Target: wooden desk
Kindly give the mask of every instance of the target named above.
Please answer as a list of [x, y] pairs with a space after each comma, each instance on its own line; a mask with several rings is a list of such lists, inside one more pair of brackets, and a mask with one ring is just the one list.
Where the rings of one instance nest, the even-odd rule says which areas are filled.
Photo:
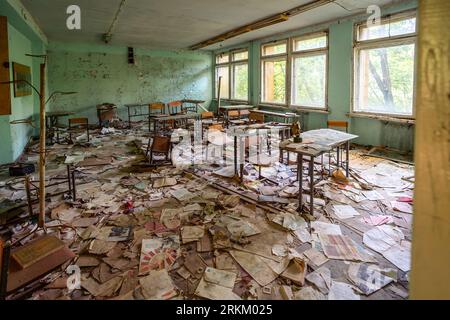
[[[53, 111], [51, 112], [46, 112], [45, 118], [45, 122], [46, 128], [48, 132], [48, 138], [50, 139], [51, 143], [53, 143], [55, 132], [57, 129], [58, 122], [59, 118], [64, 117], [65, 117], [76, 114], [74, 112], [66, 111]], [[59, 134], [57, 139], [59, 140]]]
[[285, 123], [288, 123], [290, 119], [295, 119], [296, 117], [300, 117], [300, 116], [294, 113], [281, 113], [269, 111], [261, 110], [257, 109], [253, 109], [249, 111], [251, 112], [249, 113], [254, 113], [266, 115], [274, 117], [283, 118]]
[[247, 105], [231, 105], [227, 106], [220, 106], [219, 111], [220, 114], [221, 112], [224, 118], [224, 124], [227, 128], [229, 124], [228, 112], [231, 111], [238, 111], [238, 112], [239, 119], [243, 110], [250, 110], [255, 108], [255, 106]]
[[[135, 104], [127, 104], [123, 105], [127, 108], [128, 122], [128, 128], [132, 129], [131, 128], [131, 118], [136, 117], [144, 116], [148, 116], [149, 114], [149, 103], [139, 103]], [[142, 107], [146, 107], [146, 111], [142, 112]], [[139, 112], [136, 112], [136, 109], [139, 109]], [[132, 115], [132, 110], [134, 110], [134, 112]]]
[[[280, 143], [280, 150], [297, 153], [297, 169], [299, 185], [299, 195], [298, 200], [299, 202], [298, 211], [301, 212], [303, 207], [303, 180], [303, 165], [304, 157], [309, 158], [309, 166], [308, 170], [310, 189], [310, 214], [312, 215], [314, 211], [314, 186], [318, 181], [314, 181], [314, 166], [315, 158], [321, 156], [325, 153], [331, 151], [334, 147], [338, 148], [338, 155], [339, 153], [339, 148], [343, 145], [345, 145], [346, 151], [346, 174], [349, 175], [349, 151], [350, 141], [358, 137], [358, 136], [335, 130], [329, 129], [321, 129], [317, 130], [313, 130], [302, 133], [301, 136], [305, 142], [299, 143], [294, 143], [292, 139], [285, 140]], [[339, 158], [338, 160], [338, 167], [339, 165]]]
[[163, 124], [163, 129], [165, 129], [165, 123], [170, 120], [179, 121], [177, 120], [199, 119], [200, 115], [201, 114], [193, 113], [187, 113], [185, 114], [169, 115], [161, 114], [149, 115], [149, 132], [151, 127], [150, 123], [154, 121], [154, 134], [157, 130], [157, 124], [162, 122]]
[[[182, 110], [184, 110], [188, 112], [190, 111], [193, 112], [198, 113], [198, 106], [206, 102], [203, 100], [197, 100], [187, 99], [183, 99], [182, 101], [181, 99], [182, 105]], [[185, 104], [190, 104], [195, 106], [185, 106]], [[195, 108], [194, 110], [192, 109]]]

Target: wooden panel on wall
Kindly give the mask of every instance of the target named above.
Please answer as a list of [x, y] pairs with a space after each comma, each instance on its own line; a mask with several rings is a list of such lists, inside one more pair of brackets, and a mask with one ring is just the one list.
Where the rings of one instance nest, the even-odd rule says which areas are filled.
[[420, 0], [419, 5], [419, 62], [417, 87], [416, 142], [415, 151], [416, 179], [414, 205], [412, 265], [410, 295], [414, 299], [450, 299], [450, 251], [449, 247], [450, 241], [450, 92], [450, 46], [449, 37], [445, 30], [450, 30], [450, 0]]
[[[7, 18], [3, 16], [0, 16], [0, 82], [6, 82], [10, 81], [10, 70], [8, 46]], [[7, 115], [11, 114], [11, 99], [10, 84], [0, 84], [0, 115]]]

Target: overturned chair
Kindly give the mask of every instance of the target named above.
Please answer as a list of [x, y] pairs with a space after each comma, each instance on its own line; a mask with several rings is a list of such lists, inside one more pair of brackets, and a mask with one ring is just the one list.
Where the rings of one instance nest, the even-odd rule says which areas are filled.
[[154, 154], [161, 154], [165, 155], [165, 162], [172, 162], [170, 158], [170, 153], [172, 148], [171, 141], [171, 137], [163, 136], [154, 136], [150, 138], [149, 137], [148, 147], [147, 145], [146, 156], [150, 158], [149, 159], [150, 164], [155, 164], [153, 158]]

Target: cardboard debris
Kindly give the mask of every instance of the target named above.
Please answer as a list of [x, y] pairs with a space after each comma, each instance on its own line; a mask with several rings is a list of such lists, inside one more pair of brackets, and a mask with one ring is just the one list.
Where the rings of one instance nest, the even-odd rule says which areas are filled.
[[253, 254], [235, 250], [230, 250], [230, 254], [236, 261], [251, 277], [257, 281], [259, 285], [264, 286], [270, 283], [275, 280], [279, 275], [273, 271], [261, 258]]
[[303, 286], [305, 282], [305, 278], [307, 270], [307, 264], [304, 260], [296, 258], [295, 258], [290, 261], [290, 262], [287, 268], [281, 275], [282, 277], [287, 279], [298, 285]]
[[315, 285], [322, 293], [326, 295], [329, 291], [331, 287], [331, 272], [328, 268], [324, 267], [322, 267], [317, 269], [313, 272], [307, 275], [306, 278], [307, 281]]
[[199, 241], [204, 235], [205, 233], [204, 226], [186, 226], [181, 228], [181, 235], [182, 243], [184, 244], [195, 241]]
[[323, 254], [323, 253], [314, 248], [311, 248], [303, 252], [303, 254], [307, 260], [309, 264], [310, 264], [316, 267], [319, 267], [325, 263], [330, 260]]
[[156, 271], [156, 270], [151, 271], [148, 276], [139, 279], [139, 283], [141, 286], [142, 294], [145, 299], [152, 300], [167, 300], [172, 298], [176, 296], [177, 294], [175, 287], [166, 269]]

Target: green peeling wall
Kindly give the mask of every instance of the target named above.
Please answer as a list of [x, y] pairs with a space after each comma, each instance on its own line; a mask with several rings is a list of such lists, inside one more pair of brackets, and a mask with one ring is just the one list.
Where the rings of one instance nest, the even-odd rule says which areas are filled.
[[[279, 39], [283, 39], [317, 31], [329, 30], [329, 58], [328, 81], [328, 100], [329, 114], [318, 113], [314, 112], [302, 113], [304, 118], [304, 129], [309, 130], [321, 128], [325, 128], [328, 120], [344, 120], [349, 122], [350, 131], [360, 137], [354, 141], [359, 144], [371, 146], [386, 146], [407, 152], [412, 152], [414, 143], [414, 126], [365, 118], [351, 118], [346, 115], [350, 112], [351, 103], [352, 64], [353, 46], [353, 24], [367, 19], [367, 15], [358, 15], [350, 18], [292, 31], [222, 49], [215, 51], [215, 54], [238, 48], [248, 48], [250, 60], [249, 73], [250, 104], [258, 105], [260, 101], [260, 70], [260, 46], [264, 43]], [[417, 8], [417, 0], [412, 0], [382, 9], [382, 15], [394, 13]], [[279, 112], [281, 108], [261, 107], [261, 108]], [[217, 106], [217, 101], [213, 101], [211, 109], [215, 110]], [[222, 100], [222, 105], [229, 102]]]
[[120, 118], [126, 121], [127, 115], [125, 104], [160, 102], [168, 102], [185, 98], [206, 100], [206, 107], [212, 98], [212, 52], [172, 51], [146, 50], [139, 48], [135, 49], [135, 64], [129, 64], [127, 58], [127, 48], [101, 45], [56, 43], [50, 43], [48, 51], [49, 59], [49, 91], [77, 91], [76, 95], [60, 96], [50, 103], [50, 110], [62, 110], [75, 112], [77, 116], [87, 116], [90, 123], [97, 123], [96, 105], [107, 102], [117, 104]]
[[[10, 80], [13, 80], [13, 74], [12, 61], [29, 66], [32, 73], [32, 84], [39, 89], [40, 84], [39, 79], [39, 66], [40, 60], [26, 56], [26, 54], [44, 54], [46, 49], [46, 40], [38, 28], [33, 27], [32, 23], [24, 17], [25, 13], [17, 2], [12, 0], [2, 0], [0, 3], [0, 15], [8, 17], [8, 36], [10, 71]], [[36, 132], [34, 128], [25, 124], [10, 124], [11, 121], [32, 118], [38, 122], [39, 102], [39, 98], [33, 91], [32, 95], [24, 97], [14, 97], [13, 87], [11, 84], [11, 115], [6, 115], [0, 116], [0, 164], [9, 163], [14, 162], [22, 153], [26, 145], [30, 139]]]

